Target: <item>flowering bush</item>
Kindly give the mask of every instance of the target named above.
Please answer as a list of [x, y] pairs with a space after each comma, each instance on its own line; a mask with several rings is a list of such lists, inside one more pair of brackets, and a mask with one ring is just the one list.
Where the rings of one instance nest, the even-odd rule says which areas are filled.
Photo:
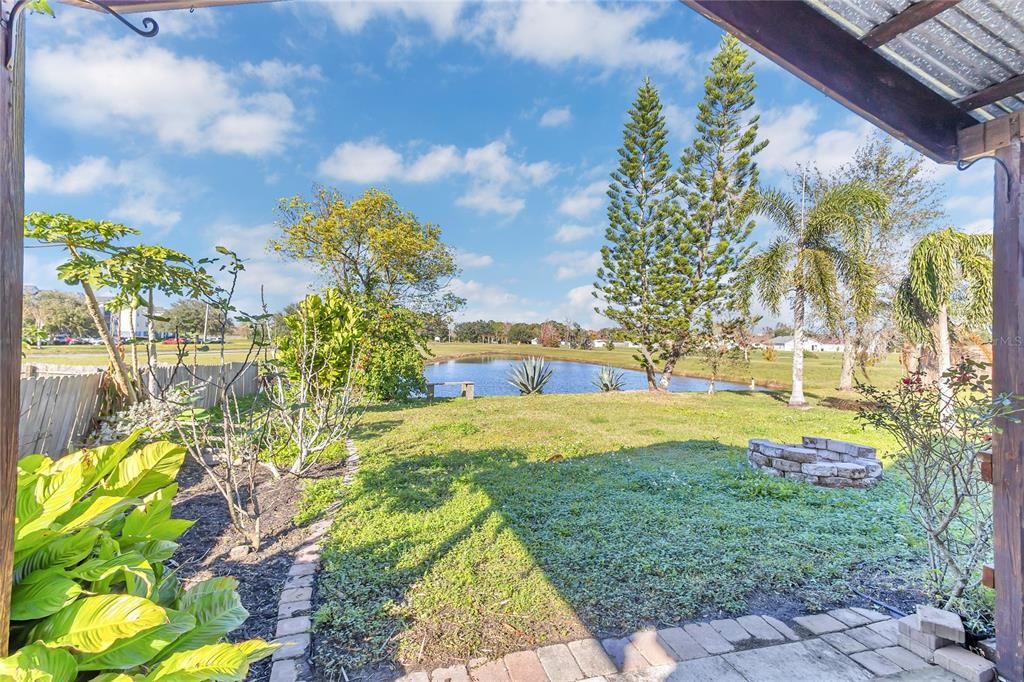
[[980, 566], [991, 557], [993, 520], [991, 486], [982, 480], [978, 454], [988, 449], [991, 438], [1001, 420], [1016, 420], [1021, 410], [1018, 396], [1000, 395], [993, 398], [986, 365], [967, 359], [950, 369], [943, 377], [951, 388], [948, 396], [941, 395], [936, 386], [917, 374], [904, 378], [895, 390], [884, 390], [861, 384], [857, 388], [871, 405], [858, 415], [862, 422], [889, 432], [900, 444], [893, 465], [906, 475], [910, 483], [909, 511], [926, 534], [929, 551], [926, 584], [932, 599], [944, 608], [960, 610], [968, 619], [988, 619], [978, 606]]

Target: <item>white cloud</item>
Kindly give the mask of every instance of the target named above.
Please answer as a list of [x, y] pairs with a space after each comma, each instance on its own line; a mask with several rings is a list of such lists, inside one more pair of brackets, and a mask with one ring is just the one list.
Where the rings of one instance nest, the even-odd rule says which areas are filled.
[[560, 204], [558, 209], [560, 213], [579, 219], [584, 219], [590, 216], [604, 204], [608, 187], [608, 182], [604, 180], [598, 180], [580, 189], [566, 197]]
[[372, 138], [357, 142], [347, 142], [338, 146], [329, 157], [320, 163], [318, 172], [335, 180], [362, 183], [372, 183], [385, 181], [402, 175], [404, 171], [402, 157], [398, 152]]
[[498, 286], [486, 284], [473, 280], [464, 280], [457, 278], [449, 284], [449, 290], [456, 295], [466, 299], [467, 305], [456, 314], [458, 320], [493, 319], [515, 322], [533, 322], [544, 318], [544, 313], [532, 302], [527, 299]]
[[664, 11], [676, 11], [669, 4], [661, 5], [634, 3], [612, 5], [579, 1], [562, 2], [487, 3], [473, 19], [468, 34], [484, 47], [495, 48], [517, 58], [555, 67], [571, 64], [587, 64], [607, 69], [640, 67], [672, 73], [691, 73], [691, 51], [688, 45], [672, 39], [649, 39], [640, 35], [647, 26], [653, 24]]
[[457, 253], [457, 262], [463, 268], [476, 268], [489, 266], [493, 264], [493, 258], [489, 255], [459, 250]]
[[374, 19], [381, 18], [427, 23], [435, 37], [442, 40], [452, 37], [455, 33], [464, 3], [454, 0], [435, 1], [417, 0], [374, 2], [367, 0], [334, 0], [324, 4], [337, 27], [344, 32], [358, 32]]
[[272, 90], [242, 91], [238, 82], [244, 70], [232, 71], [206, 59], [180, 55], [165, 48], [129, 37], [122, 39], [94, 38], [79, 43], [61, 42], [35, 52], [30, 60], [32, 84], [44, 101], [43, 108], [53, 111], [63, 125], [91, 132], [110, 130], [143, 131], [164, 145], [189, 152], [209, 151], [256, 156], [280, 151], [295, 126], [295, 106], [286, 94]]
[[571, 110], [569, 106], [565, 106], [547, 109], [542, 115], [539, 120], [540, 127], [556, 127], [568, 124], [572, 118]]
[[962, 230], [968, 233], [976, 234], [993, 233], [993, 218], [982, 218], [963, 225]]
[[688, 140], [694, 132], [694, 120], [696, 116], [696, 111], [693, 107], [684, 108], [667, 100], [663, 106], [663, 112], [670, 134], [674, 135], [679, 139]]
[[600, 252], [578, 250], [574, 251], [562, 251], [554, 252], [545, 257], [545, 262], [557, 267], [555, 274], [557, 280], [573, 279], [584, 276], [592, 277], [601, 263], [601, 256]]
[[555, 309], [552, 316], [556, 319], [563, 320], [568, 319], [578, 322], [583, 326], [590, 329], [596, 329], [611, 326], [611, 321], [594, 310], [602, 303], [594, 295], [594, 289], [592, 285], [582, 285], [571, 289], [567, 293], [565, 301]]
[[115, 163], [106, 157], [85, 157], [78, 162], [60, 170], [30, 154], [26, 159], [26, 191], [31, 194], [78, 195], [113, 188], [122, 190], [119, 202], [110, 212], [111, 217], [133, 226], [146, 225], [167, 228], [177, 224], [181, 218], [181, 212], [166, 205], [175, 201], [175, 187], [159, 170], [144, 160], [123, 161]]
[[868, 122], [852, 116], [845, 119], [842, 126], [816, 133], [811, 130], [819, 115], [818, 108], [807, 102], [786, 107], [770, 109], [763, 112], [759, 131], [761, 139], [767, 139], [771, 141], [757, 157], [758, 164], [764, 169], [771, 171], [790, 171], [798, 164], [814, 163], [823, 172], [834, 170], [851, 159], [856, 149], [866, 141], [874, 129]]
[[555, 242], [565, 243], [569, 243], [583, 239], [596, 234], [600, 228], [593, 226], [589, 226], [574, 224], [564, 224], [558, 228], [553, 238]]
[[270, 87], [287, 87], [294, 86], [295, 82], [305, 80], [319, 81], [324, 79], [319, 65], [306, 65], [286, 63], [275, 58], [258, 63], [244, 62], [240, 67], [240, 71], [243, 75], [258, 79]]
[[546, 161], [529, 163], [515, 158], [509, 153], [507, 141], [499, 140], [463, 151], [454, 146], [434, 146], [417, 156], [412, 153], [405, 155], [374, 138], [342, 143], [318, 166], [319, 173], [333, 180], [363, 184], [397, 181], [416, 183], [431, 182], [455, 175], [462, 175], [469, 179], [470, 185], [455, 203], [483, 212], [513, 216], [524, 208], [525, 202], [521, 195], [528, 187], [540, 185], [551, 179], [557, 171], [554, 165]]

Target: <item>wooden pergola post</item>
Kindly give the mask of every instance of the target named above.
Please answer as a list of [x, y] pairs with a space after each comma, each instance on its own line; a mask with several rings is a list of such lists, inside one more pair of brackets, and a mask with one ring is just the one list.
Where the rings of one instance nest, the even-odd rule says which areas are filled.
[[[994, 189], [994, 311], [992, 332], [994, 353], [993, 392], [1024, 395], [1024, 192], [1021, 185], [1024, 174], [1024, 158], [1020, 133], [1015, 131], [1007, 144], [996, 149], [996, 157], [1005, 167], [996, 163]], [[1024, 540], [1024, 424], [1001, 423], [1002, 432], [993, 438], [993, 485], [997, 651], [999, 675], [1012, 682], [1024, 682]]]
[[[18, 449], [18, 431], [20, 411], [20, 383], [23, 274], [24, 148], [24, 41], [18, 40], [13, 70], [9, 70], [0, 62], [0, 657], [7, 655], [9, 632], [9, 613], [13, 568], [13, 539]], [[6, 44], [8, 31], [16, 31], [19, 39], [24, 36], [24, 17], [20, 17], [13, 26], [0, 25], [0, 45]], [[4, 1], [0, 0], [0, 14], [5, 10]]]

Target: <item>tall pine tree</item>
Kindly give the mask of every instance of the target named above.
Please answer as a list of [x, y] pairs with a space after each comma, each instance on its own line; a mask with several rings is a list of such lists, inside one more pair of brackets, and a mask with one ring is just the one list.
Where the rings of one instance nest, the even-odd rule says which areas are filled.
[[747, 51], [733, 36], [726, 35], [710, 66], [710, 72], [705, 80], [705, 94], [698, 106], [696, 137], [682, 155], [676, 188], [678, 198], [669, 236], [673, 276], [669, 281], [667, 293], [671, 300], [666, 321], [672, 341], [664, 350], [660, 387], [666, 390], [677, 360], [700, 345], [700, 330], [710, 328], [710, 320], [728, 311], [735, 302], [730, 277], [750, 251], [749, 237], [754, 226], [752, 216], [757, 196], [758, 169], [754, 158], [768, 143], [758, 140], [758, 116], [749, 114], [754, 105], [755, 80]]
[[618, 167], [613, 173], [609, 191], [607, 245], [602, 247], [602, 266], [598, 269], [595, 296], [606, 305], [598, 311], [619, 325], [625, 338], [639, 345], [638, 359], [646, 371], [649, 389], [657, 390], [657, 364], [664, 342], [671, 337], [667, 325], [672, 263], [670, 239], [674, 177], [671, 159], [666, 151], [667, 131], [658, 92], [648, 77], [639, 88], [625, 127]]

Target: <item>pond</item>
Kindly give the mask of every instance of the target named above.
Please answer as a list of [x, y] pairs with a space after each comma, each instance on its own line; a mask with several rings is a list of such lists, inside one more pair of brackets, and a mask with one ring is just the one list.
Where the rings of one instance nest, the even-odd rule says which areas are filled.
[[[518, 395], [519, 390], [507, 383], [507, 376], [524, 358], [504, 356], [490, 356], [446, 361], [425, 366], [426, 382], [431, 383], [469, 381], [474, 382], [476, 397], [487, 396]], [[547, 365], [552, 371], [552, 375], [544, 390], [547, 394], [597, 392], [594, 382], [603, 365], [555, 360], [547, 360]], [[670, 392], [706, 392], [708, 387], [707, 379], [675, 376], [670, 383]], [[646, 375], [640, 371], [614, 368], [623, 374], [623, 390], [646, 390]], [[453, 397], [459, 394], [460, 386], [438, 386], [435, 393], [436, 397]], [[717, 381], [716, 390], [750, 390], [749, 385]]]

